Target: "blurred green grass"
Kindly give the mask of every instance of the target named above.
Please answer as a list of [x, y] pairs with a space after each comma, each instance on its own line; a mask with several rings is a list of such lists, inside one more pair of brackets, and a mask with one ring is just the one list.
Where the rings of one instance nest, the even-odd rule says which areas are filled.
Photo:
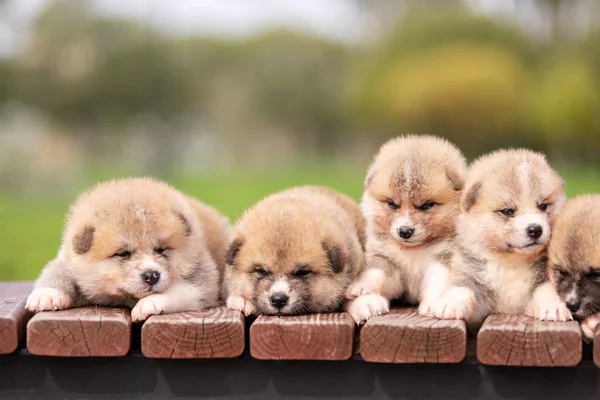
[[[164, 179], [180, 190], [218, 208], [234, 222], [245, 209], [269, 194], [295, 185], [318, 184], [327, 186], [347, 194], [358, 201], [362, 191], [362, 184], [366, 167], [356, 163], [340, 164], [311, 162], [306, 164], [289, 166], [278, 169], [246, 169], [228, 173], [221, 173], [209, 176], [182, 175]], [[78, 192], [88, 188], [98, 181], [118, 176], [104, 171], [88, 177], [89, 181], [69, 191], [45, 196], [17, 196], [4, 193], [0, 199], [0, 280], [26, 280], [35, 279], [46, 262], [55, 256], [60, 242], [64, 216]], [[570, 165], [557, 168], [567, 182], [566, 189], [569, 198], [578, 194], [600, 192], [600, 169]]]

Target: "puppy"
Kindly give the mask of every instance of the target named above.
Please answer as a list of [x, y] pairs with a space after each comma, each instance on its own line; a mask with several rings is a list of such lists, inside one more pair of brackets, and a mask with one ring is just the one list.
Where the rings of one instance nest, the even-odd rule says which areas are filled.
[[444, 139], [438, 137], [409, 135], [393, 139], [382, 146], [368, 170], [362, 202], [362, 209], [367, 224], [366, 269], [357, 281], [351, 285], [346, 296], [354, 300], [348, 304], [348, 311], [359, 324], [372, 316], [388, 312], [390, 300], [402, 298], [412, 304], [420, 303], [419, 314], [430, 315], [432, 305], [441, 295], [446, 286], [456, 219], [460, 210], [460, 197], [466, 171], [466, 161], [458, 148]]
[[365, 236], [364, 221], [357, 204], [344, 195], [322, 187], [305, 186], [286, 190], [267, 197], [245, 212], [237, 225], [228, 251], [224, 291], [227, 295], [227, 305], [230, 309], [243, 311], [246, 315], [256, 314], [273, 315], [296, 315], [306, 313], [335, 311], [342, 305], [346, 288], [364, 266], [364, 250]]
[[581, 325], [585, 338], [592, 340], [597, 326], [600, 322], [600, 276], [600, 195], [586, 195], [569, 200], [557, 219], [553, 231], [549, 247], [549, 262], [548, 269], [550, 279], [561, 298], [576, 319], [582, 320]]
[[477, 328], [490, 313], [526, 314], [542, 320], [566, 320], [571, 318], [570, 312], [561, 301], [547, 278], [546, 269], [546, 249], [556, 217], [566, 200], [561, 177], [548, 165], [543, 155], [527, 150], [499, 150], [476, 160], [470, 168], [462, 199], [462, 212], [457, 223], [457, 249], [452, 260], [451, 286], [433, 309], [434, 316], [444, 319], [465, 319], [471, 328]]
[[46, 265], [26, 303], [26, 308], [31, 311], [58, 310], [87, 305], [126, 306], [133, 308], [131, 314], [134, 321], [142, 321], [155, 314], [179, 312], [215, 306], [219, 304], [219, 290], [227, 245], [228, 226], [226, 220], [213, 209], [180, 193], [166, 184], [155, 180], [142, 178], [117, 180], [100, 184], [90, 191], [81, 195], [71, 208], [58, 256]]

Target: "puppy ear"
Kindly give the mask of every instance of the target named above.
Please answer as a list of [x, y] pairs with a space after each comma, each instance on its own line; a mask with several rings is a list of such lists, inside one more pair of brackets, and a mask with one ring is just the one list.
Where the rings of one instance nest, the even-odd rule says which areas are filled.
[[95, 229], [92, 225], [85, 225], [82, 230], [75, 235], [72, 242], [74, 250], [76, 254], [83, 254], [89, 251], [92, 245]]
[[334, 273], [339, 273], [343, 270], [346, 263], [346, 257], [341, 248], [334, 244], [326, 240], [322, 241], [322, 246], [326, 253], [328, 258], [329, 262], [331, 268]]
[[482, 183], [478, 182], [471, 186], [465, 194], [463, 198], [463, 209], [468, 212], [475, 204], [479, 195], [480, 190], [482, 186]]
[[185, 230], [185, 235], [188, 236], [192, 233], [191, 225], [186, 217], [180, 212], [176, 212], [176, 215], [183, 225]]
[[244, 242], [241, 238], [235, 238], [230, 244], [228, 250], [226, 254], [226, 264], [229, 265], [233, 265], [235, 264], [237, 255], [240, 249]]
[[364, 181], [364, 188], [366, 189], [368, 187], [375, 175], [375, 171], [373, 170], [369, 170], [367, 175]]
[[462, 176], [456, 171], [453, 169], [446, 169], [445, 173], [447, 178], [450, 183], [453, 190], [458, 191], [462, 190], [462, 189], [464, 185], [464, 180]]

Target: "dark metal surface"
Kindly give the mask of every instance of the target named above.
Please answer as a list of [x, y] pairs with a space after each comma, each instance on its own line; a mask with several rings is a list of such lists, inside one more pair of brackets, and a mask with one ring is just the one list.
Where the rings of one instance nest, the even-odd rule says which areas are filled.
[[576, 368], [540, 368], [484, 367], [471, 358], [460, 364], [400, 365], [367, 363], [359, 359], [341, 362], [291, 361], [259, 361], [245, 355], [238, 359], [220, 360], [157, 360], [147, 359], [136, 353], [123, 358], [67, 358], [37, 357], [23, 353], [0, 357], [0, 399], [178, 399], [206, 398], [223, 399], [439, 399], [599, 399], [600, 394], [598, 369], [587, 359]]

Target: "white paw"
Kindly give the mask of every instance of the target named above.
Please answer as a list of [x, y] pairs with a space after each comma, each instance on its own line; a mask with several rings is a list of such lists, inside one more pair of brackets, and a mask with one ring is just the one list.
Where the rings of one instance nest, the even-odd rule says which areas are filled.
[[153, 315], [158, 315], [162, 314], [165, 310], [166, 306], [166, 300], [164, 295], [158, 294], [153, 294], [139, 300], [135, 306], [131, 311], [131, 317], [133, 322], [138, 322], [143, 321]]
[[31, 312], [50, 311], [55, 311], [67, 309], [72, 306], [72, 299], [63, 292], [53, 288], [38, 288], [33, 290], [31, 294], [28, 296], [25, 308]]
[[251, 303], [247, 300], [241, 296], [234, 295], [230, 295], [227, 299], [226, 304], [229, 309], [242, 312], [247, 316], [251, 315], [255, 313], [255, 309]]
[[382, 296], [375, 294], [366, 295], [360, 296], [353, 300], [348, 304], [347, 311], [353, 318], [358, 325], [364, 322], [373, 316], [385, 314], [389, 312], [389, 301]]
[[562, 302], [560, 302], [555, 304], [536, 307], [534, 307], [534, 317], [542, 321], [566, 321], [573, 320], [572, 314]]
[[589, 340], [593, 340], [595, 335], [596, 328], [600, 323], [600, 313], [586, 318], [581, 323], [581, 327], [584, 337]]
[[465, 288], [454, 288], [447, 291], [445, 295], [433, 306], [431, 311], [433, 316], [439, 319], [460, 319], [467, 320], [471, 319], [475, 312], [475, 300], [474, 296], [470, 290]]
[[433, 311], [434, 303], [427, 301], [423, 301], [419, 304], [418, 311], [419, 315], [426, 317], [430, 317], [434, 316]]
[[372, 294], [379, 294], [383, 280], [385, 277], [383, 271], [376, 269], [370, 269], [366, 270], [358, 280], [349, 286], [346, 297], [349, 299], [354, 299], [360, 296]]

